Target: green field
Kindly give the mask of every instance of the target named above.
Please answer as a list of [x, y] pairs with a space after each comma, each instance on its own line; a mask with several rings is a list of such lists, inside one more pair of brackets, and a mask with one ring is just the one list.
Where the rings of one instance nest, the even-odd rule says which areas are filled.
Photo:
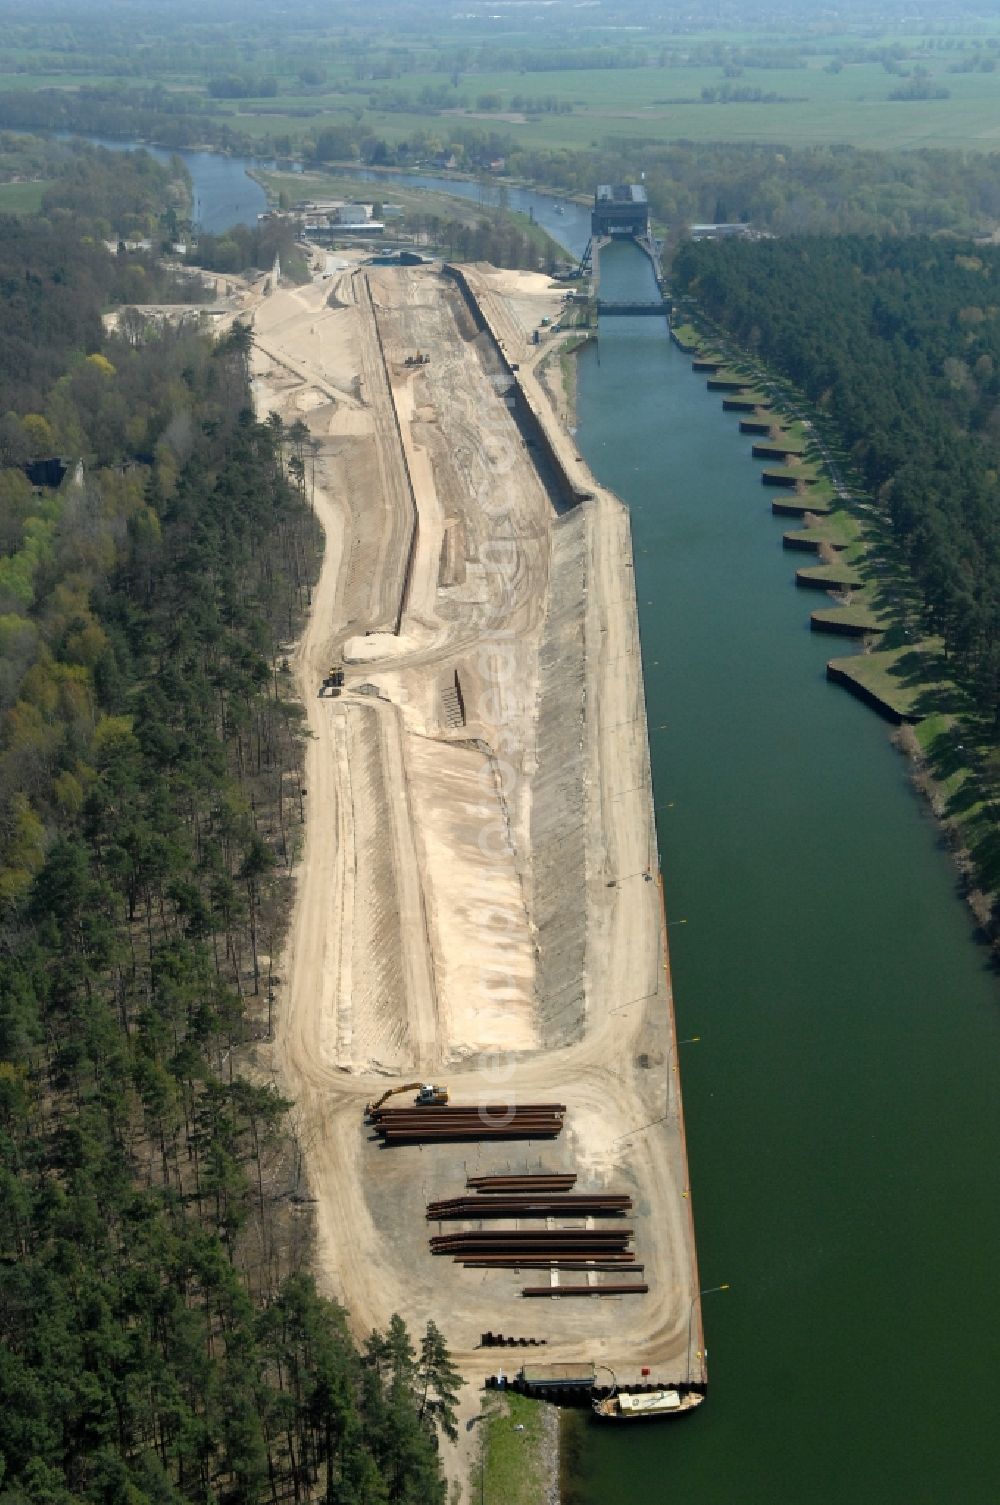
[[45, 192], [51, 184], [51, 179], [33, 182], [0, 184], [0, 213], [30, 213], [39, 209]]

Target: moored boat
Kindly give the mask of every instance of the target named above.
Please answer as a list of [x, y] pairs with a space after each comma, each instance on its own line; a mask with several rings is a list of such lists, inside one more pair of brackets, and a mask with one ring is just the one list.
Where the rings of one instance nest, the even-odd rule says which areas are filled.
[[649, 1420], [672, 1416], [694, 1409], [705, 1398], [701, 1392], [692, 1390], [682, 1394], [678, 1389], [664, 1389], [640, 1392], [615, 1391], [605, 1398], [592, 1400], [593, 1413], [598, 1419], [616, 1421]]

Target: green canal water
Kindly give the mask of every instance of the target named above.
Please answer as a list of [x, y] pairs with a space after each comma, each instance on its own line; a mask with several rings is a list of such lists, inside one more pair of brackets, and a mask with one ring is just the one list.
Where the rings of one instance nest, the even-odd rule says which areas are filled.
[[[680, 1049], [702, 1288], [732, 1286], [703, 1298], [711, 1389], [702, 1411], [675, 1423], [615, 1431], [586, 1426], [578, 1485], [584, 1505], [683, 1500], [705, 1505], [987, 1505], [1000, 1499], [1000, 990], [957, 894], [954, 871], [880, 719], [824, 679], [825, 659], [844, 648], [807, 630], [812, 597], [798, 590], [746, 438], [654, 318], [602, 319], [599, 342], [579, 359], [579, 444], [594, 471], [631, 506], [661, 858], [665, 879], [680, 1037], [702, 1037]], [[649, 296], [648, 266], [635, 248], [614, 247], [601, 259], [604, 296]]]

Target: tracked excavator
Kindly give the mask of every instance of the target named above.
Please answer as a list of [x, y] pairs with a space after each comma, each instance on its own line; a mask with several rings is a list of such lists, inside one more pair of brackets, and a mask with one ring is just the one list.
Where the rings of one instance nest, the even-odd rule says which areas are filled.
[[443, 1106], [449, 1102], [448, 1088], [417, 1082], [411, 1082], [390, 1087], [380, 1097], [366, 1105], [365, 1113], [368, 1118], [372, 1117], [388, 1098], [393, 1095], [417, 1089], [415, 1106]]

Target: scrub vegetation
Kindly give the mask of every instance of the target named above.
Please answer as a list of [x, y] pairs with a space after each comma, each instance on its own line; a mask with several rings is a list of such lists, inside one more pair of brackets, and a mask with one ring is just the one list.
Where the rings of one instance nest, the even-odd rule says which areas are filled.
[[557, 1457], [557, 1416], [550, 1406], [512, 1391], [491, 1391], [485, 1397], [479, 1423], [479, 1457], [473, 1467], [470, 1489], [471, 1498], [486, 1505], [542, 1505], [548, 1499], [555, 1480]]

